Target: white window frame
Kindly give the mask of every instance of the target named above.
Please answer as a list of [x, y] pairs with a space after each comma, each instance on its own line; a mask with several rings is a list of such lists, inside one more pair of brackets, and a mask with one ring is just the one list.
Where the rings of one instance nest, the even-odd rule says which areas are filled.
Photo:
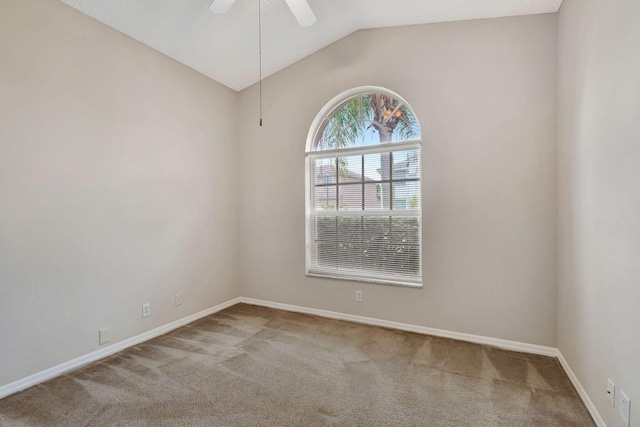
[[[379, 93], [392, 97], [405, 105], [413, 114], [420, 129], [420, 125], [413, 109], [408, 102], [395, 93], [381, 87], [367, 86], [349, 90], [333, 98], [319, 113], [314, 120], [308, 133], [305, 154], [305, 212], [306, 242], [306, 275], [308, 276], [414, 287], [422, 287], [422, 172], [419, 179], [420, 202], [418, 209], [404, 209], [400, 210], [386, 209], [355, 211], [328, 211], [324, 213], [315, 210], [315, 160], [319, 159], [410, 150], [417, 150], [420, 157], [420, 165], [422, 165], [422, 136], [420, 131], [420, 139], [370, 146], [352, 147], [328, 150], [315, 150], [315, 145], [319, 138], [319, 132], [326, 119], [330, 119], [337, 110], [343, 106], [345, 102], [357, 96]], [[315, 253], [314, 249], [315, 231], [313, 226], [315, 218], [321, 216], [348, 216], [352, 217], [365, 216], [397, 217], [404, 216], [417, 217], [419, 226], [418, 233], [418, 246], [419, 250], [418, 265], [418, 274], [413, 277], [345, 269], [337, 271], [319, 267], [313, 263]]]

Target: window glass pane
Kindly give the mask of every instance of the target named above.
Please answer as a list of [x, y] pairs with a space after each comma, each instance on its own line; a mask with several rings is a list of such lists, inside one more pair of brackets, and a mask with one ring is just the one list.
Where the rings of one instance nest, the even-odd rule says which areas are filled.
[[393, 131], [391, 139], [392, 142], [400, 142], [410, 140], [415, 140], [420, 138], [420, 133], [417, 121], [411, 110], [406, 107], [406, 105], [401, 105], [393, 114], [393, 120], [388, 123], [393, 124]]
[[406, 182], [393, 182], [393, 210], [414, 209], [420, 209], [420, 184], [416, 181], [410, 181]]
[[367, 114], [365, 115], [367, 119], [380, 124], [381, 127], [385, 125], [389, 118], [393, 117], [392, 114], [399, 105], [399, 101], [390, 96], [383, 94], [372, 94], [363, 96], [363, 105]]
[[370, 145], [369, 141], [370, 139], [370, 133], [366, 127], [363, 122], [359, 121], [349, 125], [344, 131], [341, 136], [339, 148], [359, 147], [361, 146]]
[[362, 155], [355, 155], [357, 156], [339, 157], [337, 161], [338, 171], [338, 183], [349, 183], [362, 182], [363, 179], [362, 174]]
[[316, 150], [326, 150], [331, 149], [335, 147], [337, 148], [335, 140], [340, 134], [340, 129], [335, 127], [331, 121], [327, 121], [323, 124], [324, 128], [320, 136], [319, 140], [316, 144]]
[[393, 217], [391, 224], [391, 229], [389, 241], [389, 253], [390, 265], [393, 272], [407, 274], [419, 274], [420, 266], [420, 251], [419, 246], [420, 238], [419, 234], [420, 230], [418, 219], [413, 217]]
[[339, 199], [338, 210], [348, 210], [352, 211], [357, 210], [362, 210], [363, 206], [362, 191], [362, 183], [356, 183], [352, 184], [343, 184], [339, 186]]
[[393, 154], [389, 152], [379, 153], [380, 165], [380, 169], [381, 180], [385, 181], [389, 181], [391, 176], [391, 166], [392, 158]]
[[392, 221], [392, 230], [393, 240], [395, 244], [412, 245], [418, 245], [420, 241], [419, 230], [419, 219], [416, 217], [411, 216], [407, 217], [394, 217]]
[[318, 159], [314, 161], [315, 185], [328, 184], [336, 184], [336, 161], [335, 157], [330, 159]]
[[393, 217], [365, 217], [364, 221], [363, 248], [363, 266], [370, 270], [381, 271], [391, 274], [419, 274], [419, 223], [417, 218]]
[[321, 266], [325, 270], [337, 270], [336, 260], [338, 259], [337, 241], [333, 240], [331, 241], [321, 241], [317, 242], [316, 247], [316, 260], [315, 258], [316, 265]]
[[372, 108], [370, 107], [374, 104], [372, 104], [372, 96], [374, 95], [366, 95], [358, 97], [361, 99], [362, 107], [362, 119], [368, 121], [373, 121], [374, 119], [374, 112]]
[[391, 184], [388, 182], [382, 182], [377, 185], [376, 189], [377, 193], [377, 197], [379, 198], [380, 209], [391, 209]]
[[388, 217], [365, 217], [363, 221], [363, 265], [367, 270], [380, 272], [386, 269], [388, 255], [387, 251], [390, 225]]
[[321, 241], [325, 242], [330, 241], [335, 241], [337, 234], [337, 217], [333, 216], [315, 216], [316, 234], [316, 241]]
[[376, 121], [370, 122], [365, 122], [366, 135], [367, 145], [378, 145], [382, 143], [386, 143], [390, 142], [390, 130]]
[[364, 171], [365, 181], [381, 181], [381, 167], [380, 156], [379, 152], [374, 154], [367, 154], [363, 156], [364, 160]]
[[330, 123], [324, 129], [321, 140], [320, 149], [334, 149], [345, 148], [364, 145], [365, 137], [365, 128], [363, 125], [363, 115], [362, 101], [360, 97], [356, 97], [346, 102], [334, 113], [330, 119]]
[[364, 202], [366, 210], [379, 210], [383, 208], [382, 201], [382, 184], [378, 183], [368, 183], [364, 185]]
[[361, 232], [361, 217], [357, 216], [344, 216], [338, 218], [338, 251], [339, 267], [348, 269], [361, 268], [362, 262], [362, 245], [360, 240]]
[[337, 210], [337, 205], [336, 201], [337, 193], [337, 185], [329, 185], [325, 186], [315, 186], [315, 211]]
[[326, 270], [335, 270], [338, 257], [337, 242], [337, 217], [320, 216], [313, 218], [315, 225], [315, 240], [312, 254], [314, 258], [312, 262]]
[[412, 179], [420, 178], [420, 158], [418, 150], [413, 150], [397, 151], [393, 153], [393, 159], [392, 172], [393, 180]]
[[314, 150], [336, 149], [371, 145], [389, 142], [397, 142], [420, 139], [420, 130], [416, 119], [412, 111], [404, 104], [395, 98], [385, 94], [369, 94], [362, 96], [358, 96], [348, 100], [329, 117], [325, 121], [321, 127], [321, 134]]

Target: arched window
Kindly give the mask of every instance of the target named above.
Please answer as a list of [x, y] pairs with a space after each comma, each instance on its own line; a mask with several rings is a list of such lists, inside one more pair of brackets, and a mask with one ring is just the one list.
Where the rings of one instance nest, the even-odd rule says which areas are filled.
[[306, 175], [307, 275], [417, 286], [421, 286], [421, 134], [418, 122], [409, 104], [396, 94], [380, 87], [365, 87], [351, 90], [335, 98], [325, 106], [316, 118], [309, 132], [306, 153]]

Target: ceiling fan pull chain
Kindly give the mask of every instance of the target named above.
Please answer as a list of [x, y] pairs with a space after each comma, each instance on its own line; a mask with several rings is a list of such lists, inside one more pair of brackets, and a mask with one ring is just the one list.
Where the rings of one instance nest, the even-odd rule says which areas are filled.
[[259, 41], [259, 116], [260, 114], [259, 124], [262, 128], [263, 121], [262, 116], [262, 18], [261, 20], [262, 14], [261, 0], [258, 0], [258, 7]]

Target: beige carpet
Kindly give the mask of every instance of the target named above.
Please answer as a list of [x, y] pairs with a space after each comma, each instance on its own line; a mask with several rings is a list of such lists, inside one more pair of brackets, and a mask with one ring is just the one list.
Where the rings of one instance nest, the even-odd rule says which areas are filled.
[[556, 359], [495, 349], [490, 347], [240, 304], [71, 373], [0, 400], [0, 426], [510, 426], [594, 426], [588, 413]]

